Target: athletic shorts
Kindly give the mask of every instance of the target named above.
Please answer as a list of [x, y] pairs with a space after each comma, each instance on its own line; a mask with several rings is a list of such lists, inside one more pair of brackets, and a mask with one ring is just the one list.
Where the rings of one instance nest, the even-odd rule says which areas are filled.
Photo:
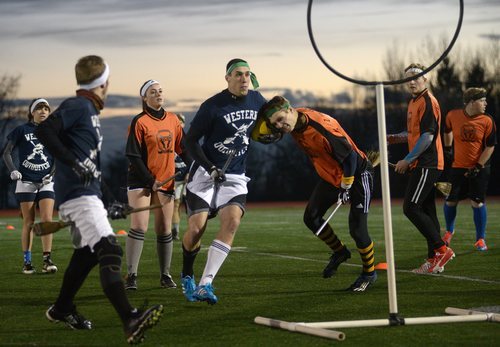
[[92, 251], [95, 244], [101, 240], [101, 238], [111, 235], [115, 235], [107, 218], [107, 212], [101, 200], [96, 195], [86, 195], [81, 197], [69, 200], [59, 206], [59, 216], [64, 221], [69, 221], [73, 222], [71, 229], [72, 242], [75, 248], [80, 249], [89, 246]]
[[490, 167], [486, 167], [481, 169], [477, 176], [472, 178], [469, 178], [465, 176], [467, 169], [461, 168], [451, 168], [448, 177], [452, 186], [451, 191], [446, 201], [455, 202], [468, 198], [477, 203], [484, 203], [491, 169]]
[[213, 180], [204, 168], [200, 166], [190, 177], [187, 187], [186, 201], [188, 216], [202, 212], [210, 212], [211, 217], [215, 216], [218, 210], [229, 205], [237, 205], [245, 212], [246, 196], [248, 192], [247, 184], [251, 179], [243, 174], [226, 174], [226, 181], [216, 187]]
[[405, 196], [405, 205], [409, 203], [413, 203], [419, 206], [421, 206], [429, 195], [430, 194], [434, 194], [435, 190], [435, 184], [442, 172], [442, 171], [435, 168], [424, 168], [418, 167], [411, 170], [410, 171], [409, 181], [406, 189]]
[[[170, 197], [174, 197], [174, 190], [159, 190], [155, 192], [166, 196], [172, 198]], [[128, 186], [130, 187], [127, 187], [127, 191], [146, 190], [150, 191], [151, 193], [151, 189], [149, 188], [132, 186]]]
[[186, 186], [185, 181], [175, 181], [175, 200], [177, 200], [181, 199], [182, 196], [185, 195], [185, 188]]
[[16, 184], [16, 188], [15, 193], [16, 197], [19, 202], [27, 202], [38, 201], [44, 199], [55, 199], [54, 188], [54, 183], [50, 182], [49, 184], [43, 185], [43, 183], [34, 183], [34, 182], [18, 180]]

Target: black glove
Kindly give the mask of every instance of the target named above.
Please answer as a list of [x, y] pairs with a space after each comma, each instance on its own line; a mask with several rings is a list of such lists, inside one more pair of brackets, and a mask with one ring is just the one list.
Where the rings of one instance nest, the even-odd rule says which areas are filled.
[[282, 133], [280, 132], [274, 132], [276, 133], [269, 134], [265, 134], [259, 135], [258, 140], [258, 142], [265, 144], [269, 144], [274, 143], [282, 139]]
[[341, 201], [342, 204], [346, 204], [350, 202], [350, 199], [349, 188], [343, 188], [341, 187], [339, 191], [338, 200]]
[[483, 167], [481, 164], [477, 163], [473, 168], [469, 168], [468, 170], [465, 174], [466, 177], [471, 178], [477, 177], [477, 176], [480, 172]]
[[72, 168], [73, 170], [77, 175], [78, 176], [85, 187], [89, 186], [92, 180], [95, 176], [96, 168], [95, 164], [91, 163], [93, 165], [87, 165], [77, 159], [77, 160], [74, 161]]
[[222, 170], [214, 166], [212, 166], [210, 170], [210, 176], [214, 181], [214, 182], [219, 184], [224, 182], [226, 179], [225, 175], [222, 171]]
[[445, 162], [451, 164], [453, 161], [453, 147], [451, 146], [445, 146], [443, 152], [444, 152], [444, 156]]
[[127, 204], [116, 201], [115, 201], [108, 207], [107, 211], [108, 213], [108, 217], [112, 219], [112, 220], [119, 219], [126, 219], [127, 215], [127, 213], [126, 213], [130, 208]]

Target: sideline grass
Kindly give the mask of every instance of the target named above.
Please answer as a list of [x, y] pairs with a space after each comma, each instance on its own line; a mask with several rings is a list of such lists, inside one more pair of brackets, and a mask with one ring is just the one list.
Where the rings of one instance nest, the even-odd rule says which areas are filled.
[[[154, 232], [148, 232], [139, 270], [139, 290], [128, 295], [132, 303], [139, 306], [146, 298], [151, 303], [162, 303], [165, 307], [165, 314], [160, 324], [148, 332], [144, 346], [325, 346], [335, 344], [346, 346], [466, 346], [494, 346], [500, 340], [500, 325], [490, 322], [423, 325], [396, 327], [339, 329], [346, 334], [346, 341], [340, 342], [259, 326], [253, 323], [255, 315], [290, 321], [310, 322], [389, 318], [386, 271], [379, 271], [379, 280], [372, 289], [360, 295], [344, 291], [361, 271], [359, 257], [354, 253], [349, 263], [341, 266], [336, 276], [330, 279], [321, 279], [321, 272], [329, 256], [327, 248], [302, 224], [303, 207], [250, 207], [241, 225], [232, 251], [214, 283], [220, 302], [215, 306], [186, 302], [180, 289], [160, 289]], [[79, 311], [93, 321], [94, 331], [73, 331], [59, 324], [52, 324], [45, 319], [44, 312], [57, 296], [64, 271], [72, 251], [67, 228], [59, 232], [54, 237], [54, 260], [60, 268], [58, 274], [26, 276], [21, 273], [22, 254], [20, 250], [20, 218], [0, 218], [0, 222], [14, 225], [16, 230], [5, 230], [5, 225], [0, 225], [0, 259], [2, 266], [0, 286], [0, 346], [124, 346], [125, 342], [118, 317], [101, 292], [97, 269], [93, 270], [76, 299]], [[441, 276], [418, 276], [408, 272], [423, 261], [426, 251], [425, 241], [402, 214], [400, 206], [393, 204], [393, 220], [398, 308], [401, 317], [443, 316], [446, 306], [469, 308], [500, 305], [500, 204], [492, 201], [488, 206], [489, 211], [487, 243], [491, 250], [482, 254], [474, 249], [474, 230], [471, 208], [463, 202], [459, 207], [456, 234], [451, 243], [457, 255]], [[374, 204], [369, 218], [370, 230], [376, 249], [376, 262], [385, 260], [384, 238], [381, 205]], [[332, 222], [336, 231], [351, 250], [356, 250], [347, 230], [347, 207], [341, 207]], [[174, 279], [180, 287], [181, 255], [180, 243], [176, 241], [172, 270]], [[41, 269], [41, 241], [36, 237], [33, 252], [34, 266]], [[201, 275], [206, 257], [206, 248], [202, 248], [195, 267], [197, 278]], [[203, 241], [206, 247], [215, 234], [218, 223], [211, 221]], [[112, 222], [116, 230], [127, 229], [127, 221]], [[118, 238], [123, 246], [126, 239]]]

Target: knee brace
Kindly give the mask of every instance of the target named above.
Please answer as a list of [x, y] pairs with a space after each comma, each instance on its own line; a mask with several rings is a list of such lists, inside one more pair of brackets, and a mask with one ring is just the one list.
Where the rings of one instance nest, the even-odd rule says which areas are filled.
[[121, 259], [123, 255], [123, 251], [120, 245], [119, 245], [115, 236], [111, 235], [102, 238], [94, 247], [100, 267], [100, 275], [102, 287], [106, 288], [113, 283], [122, 281], [120, 273], [121, 269]]

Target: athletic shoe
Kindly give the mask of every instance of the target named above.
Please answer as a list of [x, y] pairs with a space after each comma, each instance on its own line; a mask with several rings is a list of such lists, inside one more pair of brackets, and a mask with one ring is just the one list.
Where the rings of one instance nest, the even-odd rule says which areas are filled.
[[218, 299], [216, 295], [213, 293], [214, 289], [210, 283], [209, 284], [197, 286], [195, 291], [193, 295], [198, 301], [206, 301], [208, 304], [213, 305], [217, 303]]
[[438, 253], [437, 251], [433, 259], [434, 267], [433, 265], [429, 272], [436, 273], [440, 273], [444, 271], [444, 266], [451, 260], [455, 257], [455, 255], [452, 249], [448, 247], [446, 247], [446, 251], [443, 253]]
[[63, 313], [56, 310], [55, 305], [53, 305], [48, 308], [46, 312], [46, 316], [49, 321], [58, 323], [59, 322], [64, 322], [68, 326], [73, 329], [80, 330], [92, 330], [92, 323], [77, 312], [74, 306], [71, 312]]
[[413, 273], [418, 274], [424, 274], [431, 273], [431, 271], [430, 271], [434, 266], [434, 258], [429, 258], [431, 259], [428, 259], [418, 268], [412, 270]]
[[133, 273], [126, 275], [124, 286], [126, 291], [127, 290], [137, 290], [137, 275]]
[[447, 246], [449, 246], [451, 242], [451, 240], [454, 234], [452, 232], [448, 231], [447, 231], [444, 235], [442, 239], [443, 241], [446, 245]]
[[34, 267], [32, 266], [31, 262], [27, 262], [29, 263], [24, 263], [22, 272], [25, 274], [34, 274], [36, 271]]
[[477, 250], [482, 251], [487, 251], [488, 249], [488, 248], [484, 240], [484, 239], [480, 238], [482, 239], [477, 240], [477, 242], [473, 245], [475, 246]]
[[347, 290], [355, 292], [363, 292], [369, 287], [376, 282], [377, 278], [378, 277], [376, 272], [373, 272], [373, 274], [369, 275], [363, 272]]
[[182, 290], [184, 295], [189, 302], [194, 302], [199, 301], [194, 297], [194, 293], [196, 289], [196, 286], [194, 276], [183, 276], [181, 273], [181, 278]]
[[323, 278], [329, 278], [333, 276], [336, 272], [341, 263], [342, 263], [348, 260], [351, 256], [351, 253], [345, 246], [342, 251], [336, 252], [333, 253], [330, 258], [329, 262], [323, 271]]
[[144, 334], [146, 330], [151, 328], [156, 325], [159, 321], [163, 312], [163, 305], [155, 305], [146, 310], [142, 311], [143, 310], [138, 311], [125, 323], [124, 330], [128, 344], [136, 344], [141, 343], [144, 339]]
[[171, 275], [167, 274], [163, 274], [161, 275], [160, 284], [162, 288], [177, 288], [177, 286], [175, 282], [172, 279]]
[[46, 258], [45, 257], [43, 261], [42, 272], [45, 273], [56, 273], [58, 270], [57, 266], [53, 263], [50, 257]]

